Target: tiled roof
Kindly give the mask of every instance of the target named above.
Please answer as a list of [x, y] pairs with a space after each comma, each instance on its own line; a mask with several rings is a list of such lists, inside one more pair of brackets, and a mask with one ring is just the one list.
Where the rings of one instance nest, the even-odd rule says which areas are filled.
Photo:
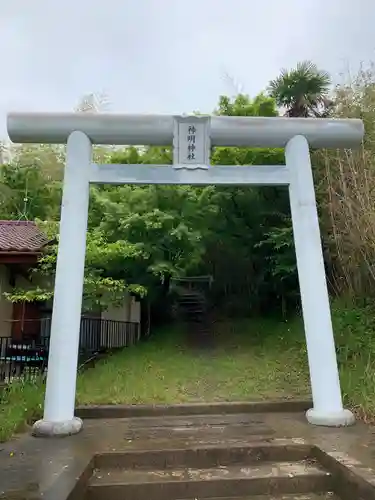
[[47, 237], [37, 226], [33, 221], [22, 221], [0, 220], [0, 252], [39, 252], [49, 241]]

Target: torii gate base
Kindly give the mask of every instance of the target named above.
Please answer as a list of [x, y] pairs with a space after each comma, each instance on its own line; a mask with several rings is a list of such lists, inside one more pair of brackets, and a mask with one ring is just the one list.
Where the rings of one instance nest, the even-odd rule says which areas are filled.
[[[135, 184], [223, 184], [288, 185], [308, 355], [313, 401], [313, 408], [307, 412], [307, 419], [312, 425], [345, 426], [355, 422], [352, 412], [343, 408], [332, 327], [309, 150], [309, 145], [315, 147], [350, 147], [358, 145], [363, 137], [364, 130], [361, 120], [343, 120], [235, 117], [186, 117], [68, 114], [9, 114], [8, 119], [8, 133], [13, 142], [68, 143], [60, 226], [60, 239], [57, 263], [44, 418], [34, 424], [33, 434], [37, 436], [61, 436], [75, 434], [82, 429], [82, 421], [74, 416], [78, 352], [90, 183]], [[164, 145], [173, 143], [175, 165], [152, 166], [148, 165], [96, 165], [91, 162], [93, 143], [110, 144], [136, 144]], [[285, 147], [286, 166], [209, 166], [209, 150], [210, 146]]]

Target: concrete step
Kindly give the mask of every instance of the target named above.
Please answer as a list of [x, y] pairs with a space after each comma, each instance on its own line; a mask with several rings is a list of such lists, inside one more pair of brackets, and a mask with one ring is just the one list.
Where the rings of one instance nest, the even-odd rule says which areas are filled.
[[192, 301], [203, 302], [206, 300], [204, 296], [200, 295], [187, 295], [179, 297], [178, 302], [185, 302]]
[[[322, 493], [317, 493], [297, 494], [290, 494], [278, 496], [260, 495], [255, 495], [243, 497], [222, 497], [208, 498], [204, 500], [341, 500], [332, 492], [324, 492]], [[188, 500], [187, 498], [182, 500]]]
[[207, 315], [207, 311], [203, 308], [200, 306], [194, 306], [194, 308], [191, 307], [187, 308], [181, 308], [180, 312], [181, 316], [186, 317], [192, 317], [196, 316], [202, 318], [202, 319], [206, 317]]
[[187, 312], [192, 312], [196, 310], [198, 311], [202, 311], [206, 312], [208, 310], [207, 309], [204, 303], [200, 303], [194, 302], [195, 303], [181, 304], [180, 305], [180, 310]]
[[330, 473], [326, 472], [316, 463], [310, 460], [302, 460], [294, 462], [287, 462], [263, 463], [247, 465], [232, 465], [209, 468], [191, 468], [187, 467], [151, 470], [147, 468], [123, 469], [95, 469], [87, 490], [87, 500], [114, 500], [124, 498], [135, 500], [165, 500], [209, 498], [235, 496], [298, 494], [314, 492], [324, 492], [333, 490], [333, 480]]
[[197, 304], [204, 306], [207, 303], [203, 300], [197, 299], [186, 299], [182, 300], [181, 300], [178, 302], [179, 306], [189, 307], [190, 306]]
[[194, 306], [194, 307], [181, 308], [181, 314], [185, 316], [194, 316], [196, 315], [202, 318], [206, 316], [206, 311], [203, 307], [195, 305]]
[[[200, 425], [208, 431], [214, 425], [219, 425], [231, 429], [233, 425], [251, 425], [254, 429], [253, 434], [263, 434], [259, 428], [264, 426], [257, 415], [267, 413], [299, 413], [306, 412], [314, 404], [309, 400], [277, 400], [275, 401], [239, 402], [231, 403], [226, 402], [216, 403], [192, 403], [173, 405], [164, 405], [160, 404], [152, 405], [99, 405], [81, 406], [76, 409], [76, 415], [81, 418], [86, 419], [136, 418], [136, 422], [140, 422], [139, 418], [153, 418], [154, 426], [163, 427], [168, 424], [173, 427], [184, 425], [189, 427]], [[145, 424], [150, 422], [141, 420]], [[268, 428], [270, 432], [275, 433]]]
[[207, 309], [206, 304], [204, 301], [184, 301], [179, 303], [179, 307], [182, 309], [187, 309], [197, 307], [199, 307], [203, 309]]
[[224, 446], [219, 444], [213, 445], [195, 445], [182, 448], [136, 450], [128, 451], [115, 451], [103, 452], [95, 457], [95, 468], [103, 470], [145, 469], [152, 470], [157, 469], [190, 468], [203, 469], [234, 465], [248, 466], [257, 465], [261, 462], [297, 462], [311, 459], [310, 463], [315, 463], [313, 457], [313, 450], [310, 444], [297, 443], [287, 439], [266, 439], [262, 437], [247, 445], [238, 445]]
[[185, 296], [181, 297], [178, 299], [178, 303], [189, 303], [191, 302], [204, 303], [206, 302], [204, 297], [192, 295], [193, 296]]
[[191, 297], [193, 297], [204, 298], [204, 294], [202, 292], [198, 291], [191, 291], [189, 292], [188, 291], [181, 293], [179, 296], [180, 299]]

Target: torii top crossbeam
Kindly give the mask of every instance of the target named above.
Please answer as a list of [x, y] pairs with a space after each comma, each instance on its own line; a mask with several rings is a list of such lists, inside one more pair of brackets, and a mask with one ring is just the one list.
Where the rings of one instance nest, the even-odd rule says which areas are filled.
[[[73, 131], [78, 130], [86, 134], [93, 144], [136, 145], [172, 145], [174, 132], [174, 116], [170, 115], [92, 114], [86, 113], [9, 113], [7, 120], [9, 138], [16, 143], [66, 143], [69, 136]], [[210, 122], [210, 141], [212, 146], [263, 147], [285, 147], [290, 139], [297, 135], [303, 135], [312, 148], [349, 148], [359, 146], [363, 138], [364, 128], [362, 121], [357, 119], [331, 119], [268, 117], [240, 117], [212, 116]]]

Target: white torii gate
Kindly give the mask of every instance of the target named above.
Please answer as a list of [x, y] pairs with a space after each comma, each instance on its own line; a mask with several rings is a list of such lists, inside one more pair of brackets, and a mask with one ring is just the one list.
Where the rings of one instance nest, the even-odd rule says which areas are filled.
[[[348, 409], [343, 409], [326, 281], [309, 148], [347, 148], [359, 146], [363, 138], [364, 128], [361, 120], [311, 119], [306, 118], [212, 117], [148, 115], [21, 113], [10, 113], [8, 117], [8, 132], [12, 141], [18, 143], [67, 143], [66, 161], [60, 227], [60, 239], [57, 262], [45, 404], [43, 419], [35, 423], [33, 433], [40, 436], [62, 436], [78, 433], [82, 427], [82, 421], [74, 416], [79, 338], [90, 183], [128, 184], [253, 185], [288, 185], [289, 189], [291, 210], [313, 400], [313, 407], [305, 414], [310, 424], [332, 426], [346, 426], [354, 423], [355, 417]], [[92, 144], [141, 145], [174, 145], [174, 165], [100, 165], [92, 163]], [[285, 147], [286, 166], [209, 166], [210, 146], [263, 147]]]

